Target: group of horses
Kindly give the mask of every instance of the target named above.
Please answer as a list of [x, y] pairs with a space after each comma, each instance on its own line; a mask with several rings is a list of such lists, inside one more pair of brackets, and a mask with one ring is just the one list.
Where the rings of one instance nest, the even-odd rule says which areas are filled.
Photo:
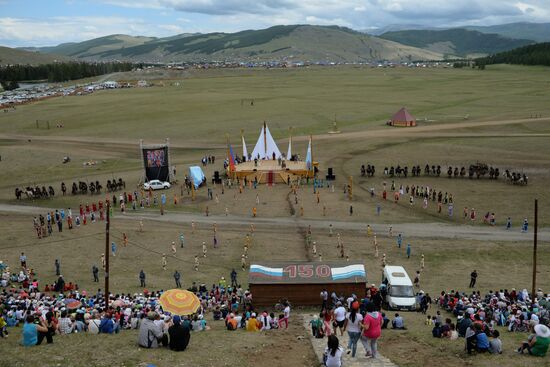
[[[459, 167], [448, 166], [446, 175], [450, 178], [463, 178], [467, 177], [471, 179], [475, 177], [478, 179], [487, 175], [489, 179], [498, 179], [501, 174], [499, 168], [490, 166], [484, 163], [470, 164], [467, 170], [465, 166]], [[384, 175], [391, 178], [404, 176], [406, 178], [409, 173], [409, 166], [397, 166], [384, 167]], [[523, 174], [507, 170], [503, 175], [506, 180], [514, 184], [526, 185], [529, 179]], [[426, 164], [424, 168], [423, 173], [426, 176], [440, 177], [442, 172], [441, 165], [432, 165]], [[365, 177], [373, 177], [375, 172], [374, 165], [368, 164], [367, 167], [361, 164], [361, 176]], [[422, 170], [420, 165], [413, 165], [411, 171], [412, 177], [417, 177], [422, 174]]]
[[507, 169], [503, 175], [506, 181], [516, 185], [527, 185], [528, 183], [528, 177], [524, 174], [522, 174], [518, 172], [511, 172]]
[[362, 165], [361, 168], [361, 176], [372, 177], [374, 176], [375, 172], [375, 166], [373, 165], [368, 164], [366, 168], [365, 169], [365, 165]]
[[[40, 187], [38, 186], [33, 187], [29, 186], [23, 190], [18, 188], [15, 189], [15, 195], [18, 200], [20, 200], [24, 194], [29, 199], [36, 199], [53, 198], [55, 195], [55, 189], [50, 185], [47, 190], [45, 186]], [[91, 193], [89, 194], [100, 194], [103, 187], [98, 180], [88, 183], [83, 181], [73, 182], [71, 188], [71, 194], [74, 195]], [[106, 188], [108, 192], [114, 192], [118, 190], [125, 189], [126, 186], [121, 177], [117, 180], [107, 180]], [[63, 196], [65, 196], [67, 192], [67, 187], [64, 181], [61, 184], [61, 191]]]
[[41, 187], [37, 185], [36, 187], [28, 186], [23, 189], [15, 188], [15, 195], [18, 200], [20, 200], [24, 194], [28, 199], [39, 199], [53, 197], [55, 196], [55, 191], [51, 185], [47, 188], [44, 186]]

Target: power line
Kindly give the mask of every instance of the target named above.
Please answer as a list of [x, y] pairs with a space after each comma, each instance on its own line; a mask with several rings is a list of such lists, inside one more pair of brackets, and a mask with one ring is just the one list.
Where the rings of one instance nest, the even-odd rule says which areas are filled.
[[[143, 250], [144, 251], [154, 253], [160, 255], [162, 255], [166, 253], [164, 252], [160, 252], [149, 248], [135, 241], [132, 241], [128, 240], [128, 244], [129, 243]], [[194, 262], [189, 261], [175, 256], [170, 256], [170, 258], [172, 258], [180, 262], [185, 263], [190, 265], [194, 265]], [[231, 270], [234, 268], [230, 268], [225, 266], [209, 264], [201, 264], [200, 266], [214, 267], [218, 268], [222, 268], [227, 270]], [[123, 240], [123, 237], [113, 234], [111, 229], [111, 236], [119, 240]]]
[[[3, 247], [5, 246], [0, 247], [0, 250], [9, 249], [20, 248], [25, 247], [29, 247], [41, 245], [45, 245], [64, 242], [67, 241], [73, 241], [76, 239], [72, 238], [64, 238], [66, 239], [61, 239], [47, 242], [41, 241], [37, 243], [33, 243], [21, 244], [11, 246]], [[104, 234], [102, 233], [104, 232], [98, 232], [100, 233], [95, 233], [81, 236], [78, 238], [86, 238]]]

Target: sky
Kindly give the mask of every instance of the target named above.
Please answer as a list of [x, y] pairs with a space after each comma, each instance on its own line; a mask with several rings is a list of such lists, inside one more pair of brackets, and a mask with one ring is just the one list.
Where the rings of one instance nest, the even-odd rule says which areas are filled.
[[11, 47], [26, 46], [47, 46], [67, 42], [76, 42], [112, 34], [121, 34], [163, 37], [184, 33], [233, 32], [248, 29], [260, 29], [275, 25], [298, 24], [339, 25], [359, 30], [373, 29], [396, 24], [448, 27], [468, 25], [491, 25], [522, 21], [535, 22], [550, 22], [550, 0], [97, 0], [93, 1], [79, 0], [0, 0], [0, 45]]

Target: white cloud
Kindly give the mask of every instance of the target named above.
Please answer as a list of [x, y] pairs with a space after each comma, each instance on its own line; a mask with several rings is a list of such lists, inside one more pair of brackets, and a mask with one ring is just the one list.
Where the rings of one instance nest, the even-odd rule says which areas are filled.
[[166, 36], [184, 32], [183, 28], [170, 24], [152, 24], [138, 18], [110, 17], [90, 17], [81, 16], [77, 17], [56, 17], [43, 19], [23, 18], [0, 18], [0, 43], [9, 46], [38, 46], [55, 45], [66, 42], [76, 42], [109, 35], [116, 34], [159, 36]]

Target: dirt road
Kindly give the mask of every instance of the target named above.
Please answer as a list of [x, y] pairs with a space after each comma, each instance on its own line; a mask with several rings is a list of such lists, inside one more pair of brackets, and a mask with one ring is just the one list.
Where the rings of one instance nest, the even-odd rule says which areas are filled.
[[[189, 223], [193, 221], [199, 224], [204, 223], [210, 224], [214, 222], [221, 226], [249, 226], [253, 223], [258, 230], [279, 228], [280, 229], [295, 229], [297, 225], [305, 227], [309, 225], [315, 230], [324, 230], [328, 232], [329, 224], [333, 224], [334, 230], [366, 231], [366, 223], [337, 220], [332, 221], [313, 219], [303, 219], [299, 217], [290, 217], [255, 218], [230, 215], [226, 216], [220, 215], [212, 215], [207, 217], [202, 214], [186, 213], [166, 213], [163, 217], [155, 213], [129, 212], [123, 215], [116, 212], [115, 220], [147, 220], [170, 223]], [[402, 233], [409, 237], [493, 241], [532, 241], [533, 237], [532, 226], [528, 233], [521, 233], [518, 226], [509, 231], [501, 227], [493, 227], [482, 225], [475, 226], [469, 225], [455, 225], [439, 223], [401, 223], [392, 225], [394, 233]], [[0, 212], [32, 215], [55, 209], [39, 207], [0, 204]], [[539, 228], [538, 237], [539, 241], [550, 241], [550, 228]], [[388, 230], [388, 224], [369, 223], [375, 232], [386, 234]]]

